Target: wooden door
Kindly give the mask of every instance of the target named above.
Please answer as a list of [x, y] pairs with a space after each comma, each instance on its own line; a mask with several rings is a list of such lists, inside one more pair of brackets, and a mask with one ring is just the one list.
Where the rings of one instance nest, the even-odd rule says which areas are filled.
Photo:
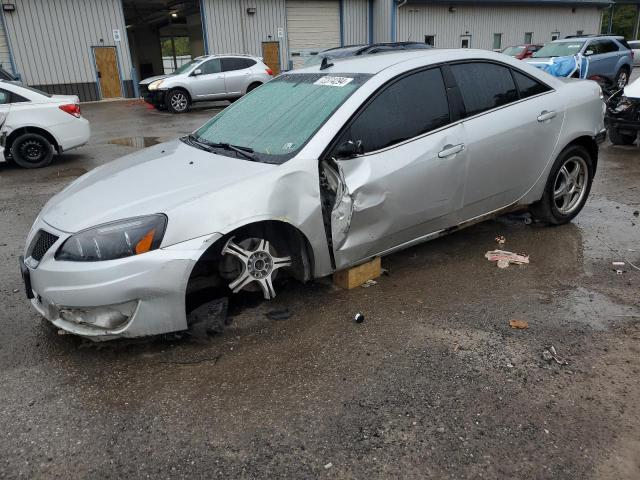
[[120, 75], [117, 60], [117, 56], [115, 47], [94, 47], [94, 51], [97, 73], [100, 85], [101, 95], [102, 99], [111, 98], [118, 98], [123, 96], [122, 92]]
[[272, 69], [274, 76], [280, 74], [280, 46], [279, 42], [275, 41], [268, 42], [262, 42], [262, 54], [264, 63]]

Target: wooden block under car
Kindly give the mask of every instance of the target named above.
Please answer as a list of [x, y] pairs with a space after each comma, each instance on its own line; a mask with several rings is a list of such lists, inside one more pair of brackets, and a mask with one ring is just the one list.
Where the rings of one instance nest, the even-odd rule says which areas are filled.
[[345, 289], [352, 289], [359, 286], [368, 281], [380, 277], [381, 273], [381, 260], [379, 256], [367, 262], [344, 270], [333, 273], [333, 281], [336, 286]]

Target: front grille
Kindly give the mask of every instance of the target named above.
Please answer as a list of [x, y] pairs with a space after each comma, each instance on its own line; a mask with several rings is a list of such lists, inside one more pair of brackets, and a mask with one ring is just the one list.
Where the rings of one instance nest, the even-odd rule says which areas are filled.
[[33, 240], [30, 255], [35, 261], [40, 261], [46, 253], [53, 245], [57, 241], [59, 237], [52, 234], [43, 230], [39, 230]]

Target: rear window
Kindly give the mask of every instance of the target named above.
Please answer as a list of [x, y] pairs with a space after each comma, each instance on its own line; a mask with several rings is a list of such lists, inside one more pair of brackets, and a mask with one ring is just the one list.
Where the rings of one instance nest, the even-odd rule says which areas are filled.
[[548, 86], [535, 80], [528, 76], [517, 71], [512, 70], [514, 77], [520, 93], [520, 98], [525, 98], [540, 94], [552, 90]]
[[502, 53], [506, 55], [512, 56], [516, 56], [523, 52], [525, 48], [524, 46], [512, 46], [504, 49]]
[[455, 64], [450, 67], [462, 94], [467, 116], [471, 116], [518, 100], [518, 92], [509, 68], [491, 63], [477, 62], [469, 62], [471, 63]]
[[256, 64], [254, 60], [243, 58], [235, 58], [222, 58], [221, 61], [222, 67], [222, 71], [231, 71], [245, 69], [250, 67]]

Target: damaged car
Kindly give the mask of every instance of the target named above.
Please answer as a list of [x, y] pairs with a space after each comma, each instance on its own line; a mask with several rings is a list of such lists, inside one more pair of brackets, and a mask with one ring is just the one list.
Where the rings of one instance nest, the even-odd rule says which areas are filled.
[[578, 80], [568, 83], [502, 54], [477, 50], [441, 50], [429, 49], [331, 61], [286, 73], [240, 99], [190, 135], [133, 153], [90, 171], [49, 200], [33, 224], [20, 263], [27, 293], [34, 308], [59, 328], [94, 340], [152, 335], [189, 329], [189, 313], [202, 304], [248, 289], [272, 300], [286, 276], [304, 282], [426, 241], [505, 212], [529, 209], [538, 220], [555, 226], [571, 221], [584, 206], [597, 168], [598, 144], [604, 133], [604, 106], [597, 83]]

